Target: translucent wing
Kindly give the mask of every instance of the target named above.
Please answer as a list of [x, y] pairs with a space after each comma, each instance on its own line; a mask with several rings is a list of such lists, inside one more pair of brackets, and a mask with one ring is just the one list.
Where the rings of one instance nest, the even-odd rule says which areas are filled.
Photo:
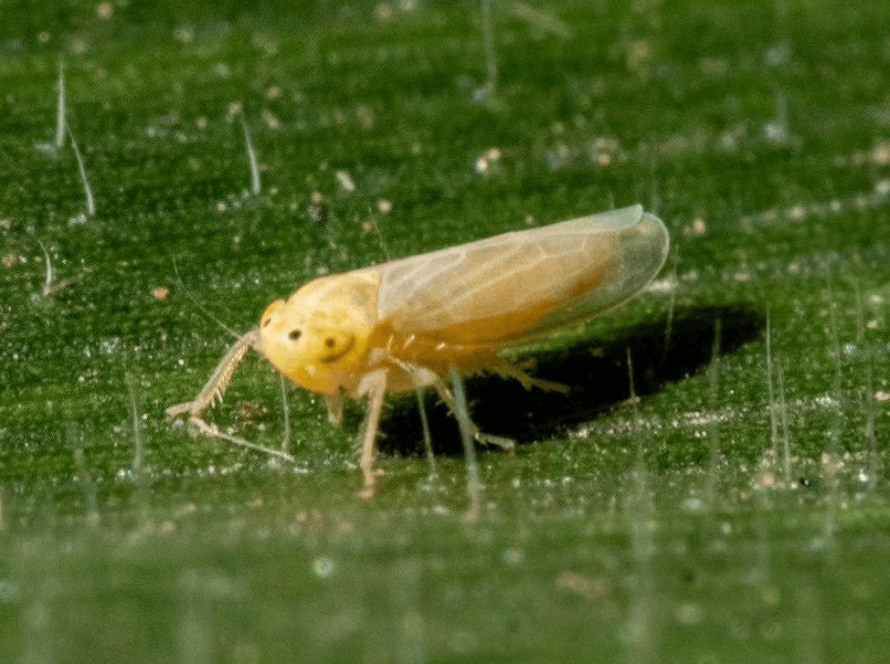
[[663, 264], [669, 247], [668, 233], [661, 221], [638, 205], [531, 230], [508, 233], [472, 243], [390, 262], [374, 268], [381, 276], [378, 298], [379, 320], [397, 334], [438, 340], [455, 345], [512, 345], [594, 315], [625, 301], [652, 280]]

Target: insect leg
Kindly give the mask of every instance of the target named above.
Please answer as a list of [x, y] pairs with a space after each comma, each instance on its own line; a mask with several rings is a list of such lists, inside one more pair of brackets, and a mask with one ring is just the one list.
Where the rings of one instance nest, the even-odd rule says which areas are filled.
[[[509, 438], [491, 435], [482, 432], [474, 422], [470, 418], [468, 412], [465, 412], [466, 417], [466, 421], [474, 438], [478, 441], [485, 444], [495, 445], [507, 451], [511, 451], [515, 449], [515, 441]], [[436, 376], [433, 385], [440, 397], [446, 404], [456, 418], [460, 421], [462, 418], [460, 411], [460, 407], [447, 385], [440, 377]]]
[[233, 444], [264, 453], [287, 461], [296, 464], [296, 460], [293, 456], [282, 450], [277, 450], [245, 440], [246, 439], [223, 432], [213, 423], [209, 424], [199, 417], [192, 417], [189, 422], [194, 425], [199, 432], [211, 438], [217, 438]]
[[430, 476], [435, 477], [437, 473], [434, 451], [433, 452], [431, 433], [423, 399], [423, 394], [421, 388], [415, 388], [415, 394], [420, 415], [424, 438], [425, 451], [430, 465]]
[[325, 404], [328, 411], [329, 420], [333, 425], [338, 426], [342, 423], [344, 406], [342, 396], [339, 392], [334, 395], [324, 395]]
[[530, 361], [518, 364], [509, 361], [502, 358], [498, 358], [499, 361], [491, 367], [491, 370], [505, 377], [513, 378], [519, 381], [526, 390], [536, 387], [545, 391], [556, 391], [566, 394], [569, 390], [568, 386], [561, 384], [536, 378], [528, 374], [525, 370], [535, 365], [534, 361]]
[[[446, 404], [454, 416], [460, 421], [459, 406], [444, 380], [436, 373], [422, 366], [397, 360], [396, 358], [388, 358], [395, 364], [404, 371], [409, 374], [417, 390], [431, 386], [435, 388], [440, 397]], [[515, 440], [483, 433], [469, 417], [469, 413], [466, 413], [472, 435], [479, 442], [498, 446], [508, 451], [512, 451], [515, 447]]]
[[357, 390], [357, 397], [368, 396], [367, 414], [363, 427], [360, 467], [364, 477], [364, 485], [359, 495], [366, 500], [374, 496], [375, 475], [373, 465], [376, 452], [376, 439], [386, 390], [387, 376], [387, 370], [381, 369], [369, 373], [362, 377]]
[[294, 457], [282, 450], [275, 450], [223, 432], [214, 424], [209, 424], [200, 417], [201, 413], [216, 400], [221, 400], [234, 372], [248, 350], [252, 348], [258, 349], [258, 329], [254, 328], [241, 336], [226, 353], [203, 388], [192, 401], [171, 406], [165, 412], [167, 419], [172, 420], [181, 416], [188, 416], [189, 421], [199, 432], [212, 438], [218, 438], [237, 445], [265, 453], [295, 463]]
[[467, 469], [467, 487], [470, 500], [470, 508], [466, 518], [471, 522], [475, 522], [478, 518], [480, 511], [482, 490], [473, 442], [471, 440], [473, 425], [469, 417], [469, 413], [462, 382], [458, 370], [452, 367], [449, 372], [453, 389], [453, 395], [457, 409], [455, 413], [458, 422], [465, 454]]
[[169, 407], [165, 412], [166, 418], [172, 420], [181, 416], [187, 416], [190, 421], [197, 420], [201, 421], [200, 414], [217, 400], [221, 400], [232, 378], [234, 372], [248, 350], [252, 348], [258, 349], [258, 328], [254, 328], [241, 336], [238, 340], [228, 351], [216, 368], [210, 378], [195, 398], [191, 401]]

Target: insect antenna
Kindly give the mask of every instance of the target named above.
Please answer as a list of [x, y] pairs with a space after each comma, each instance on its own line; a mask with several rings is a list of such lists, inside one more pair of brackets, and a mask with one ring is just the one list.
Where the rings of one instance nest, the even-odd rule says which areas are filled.
[[199, 301], [193, 296], [190, 290], [186, 287], [178, 269], [178, 266], [175, 255], [172, 260], [177, 281], [183, 292], [192, 304], [202, 313], [236, 339], [239, 339], [243, 336], [228, 326], [216, 317]]

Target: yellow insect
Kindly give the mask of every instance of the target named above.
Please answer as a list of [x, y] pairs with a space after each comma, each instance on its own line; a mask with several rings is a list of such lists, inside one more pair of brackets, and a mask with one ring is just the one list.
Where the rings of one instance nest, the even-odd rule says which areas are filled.
[[[513, 232], [466, 244], [310, 281], [287, 299], [272, 302], [261, 316], [260, 325], [243, 335], [229, 351], [195, 400], [168, 408], [168, 419], [185, 416], [206, 431], [211, 429], [201, 418], [201, 413], [223, 394], [235, 370], [249, 347], [256, 350], [293, 383], [324, 397], [332, 422], [339, 423], [343, 415], [342, 394], [356, 400], [368, 397], [367, 413], [362, 436], [360, 465], [364, 479], [363, 496], [373, 495], [375, 444], [385, 394], [433, 387], [455, 413], [456, 403], [443, 378], [452, 369], [465, 373], [487, 370], [518, 379], [526, 388], [567, 389], [562, 386], [534, 379], [498, 353], [611, 309], [639, 292], [656, 276], [665, 261], [669, 246], [669, 234], [661, 221], [638, 205], [525, 231]], [[509, 445], [512, 441], [482, 434], [474, 425], [471, 432], [480, 441]]]

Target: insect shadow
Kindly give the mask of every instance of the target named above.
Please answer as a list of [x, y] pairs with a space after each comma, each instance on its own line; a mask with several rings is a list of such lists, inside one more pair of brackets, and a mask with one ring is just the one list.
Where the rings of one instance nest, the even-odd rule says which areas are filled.
[[[603, 340], [582, 340], [563, 348], [534, 353], [535, 365], [531, 372], [535, 377], [569, 386], [568, 394], [537, 389], [525, 390], [517, 381], [487, 374], [472, 376], [465, 380], [472, 418], [483, 432], [512, 438], [521, 443], [561, 436], [577, 425], [594, 419], [626, 402], [631, 394], [627, 362], [628, 348], [631, 352], [635, 393], [639, 398], [655, 393], [667, 383], [684, 379], [706, 367], [712, 359], [716, 321], [720, 326], [719, 348], [722, 355], [733, 353], [744, 344], [760, 337], [765, 321], [764, 317], [751, 307], [737, 306], [691, 308], [675, 311], [669, 341], [664, 320], [619, 330]], [[418, 454], [422, 452], [423, 431], [416, 401], [412, 396], [393, 399], [388, 413], [381, 423], [380, 449], [385, 453]], [[434, 394], [424, 394], [424, 405], [428, 416], [435, 452], [443, 454], [461, 453], [460, 437], [455, 420]]]

